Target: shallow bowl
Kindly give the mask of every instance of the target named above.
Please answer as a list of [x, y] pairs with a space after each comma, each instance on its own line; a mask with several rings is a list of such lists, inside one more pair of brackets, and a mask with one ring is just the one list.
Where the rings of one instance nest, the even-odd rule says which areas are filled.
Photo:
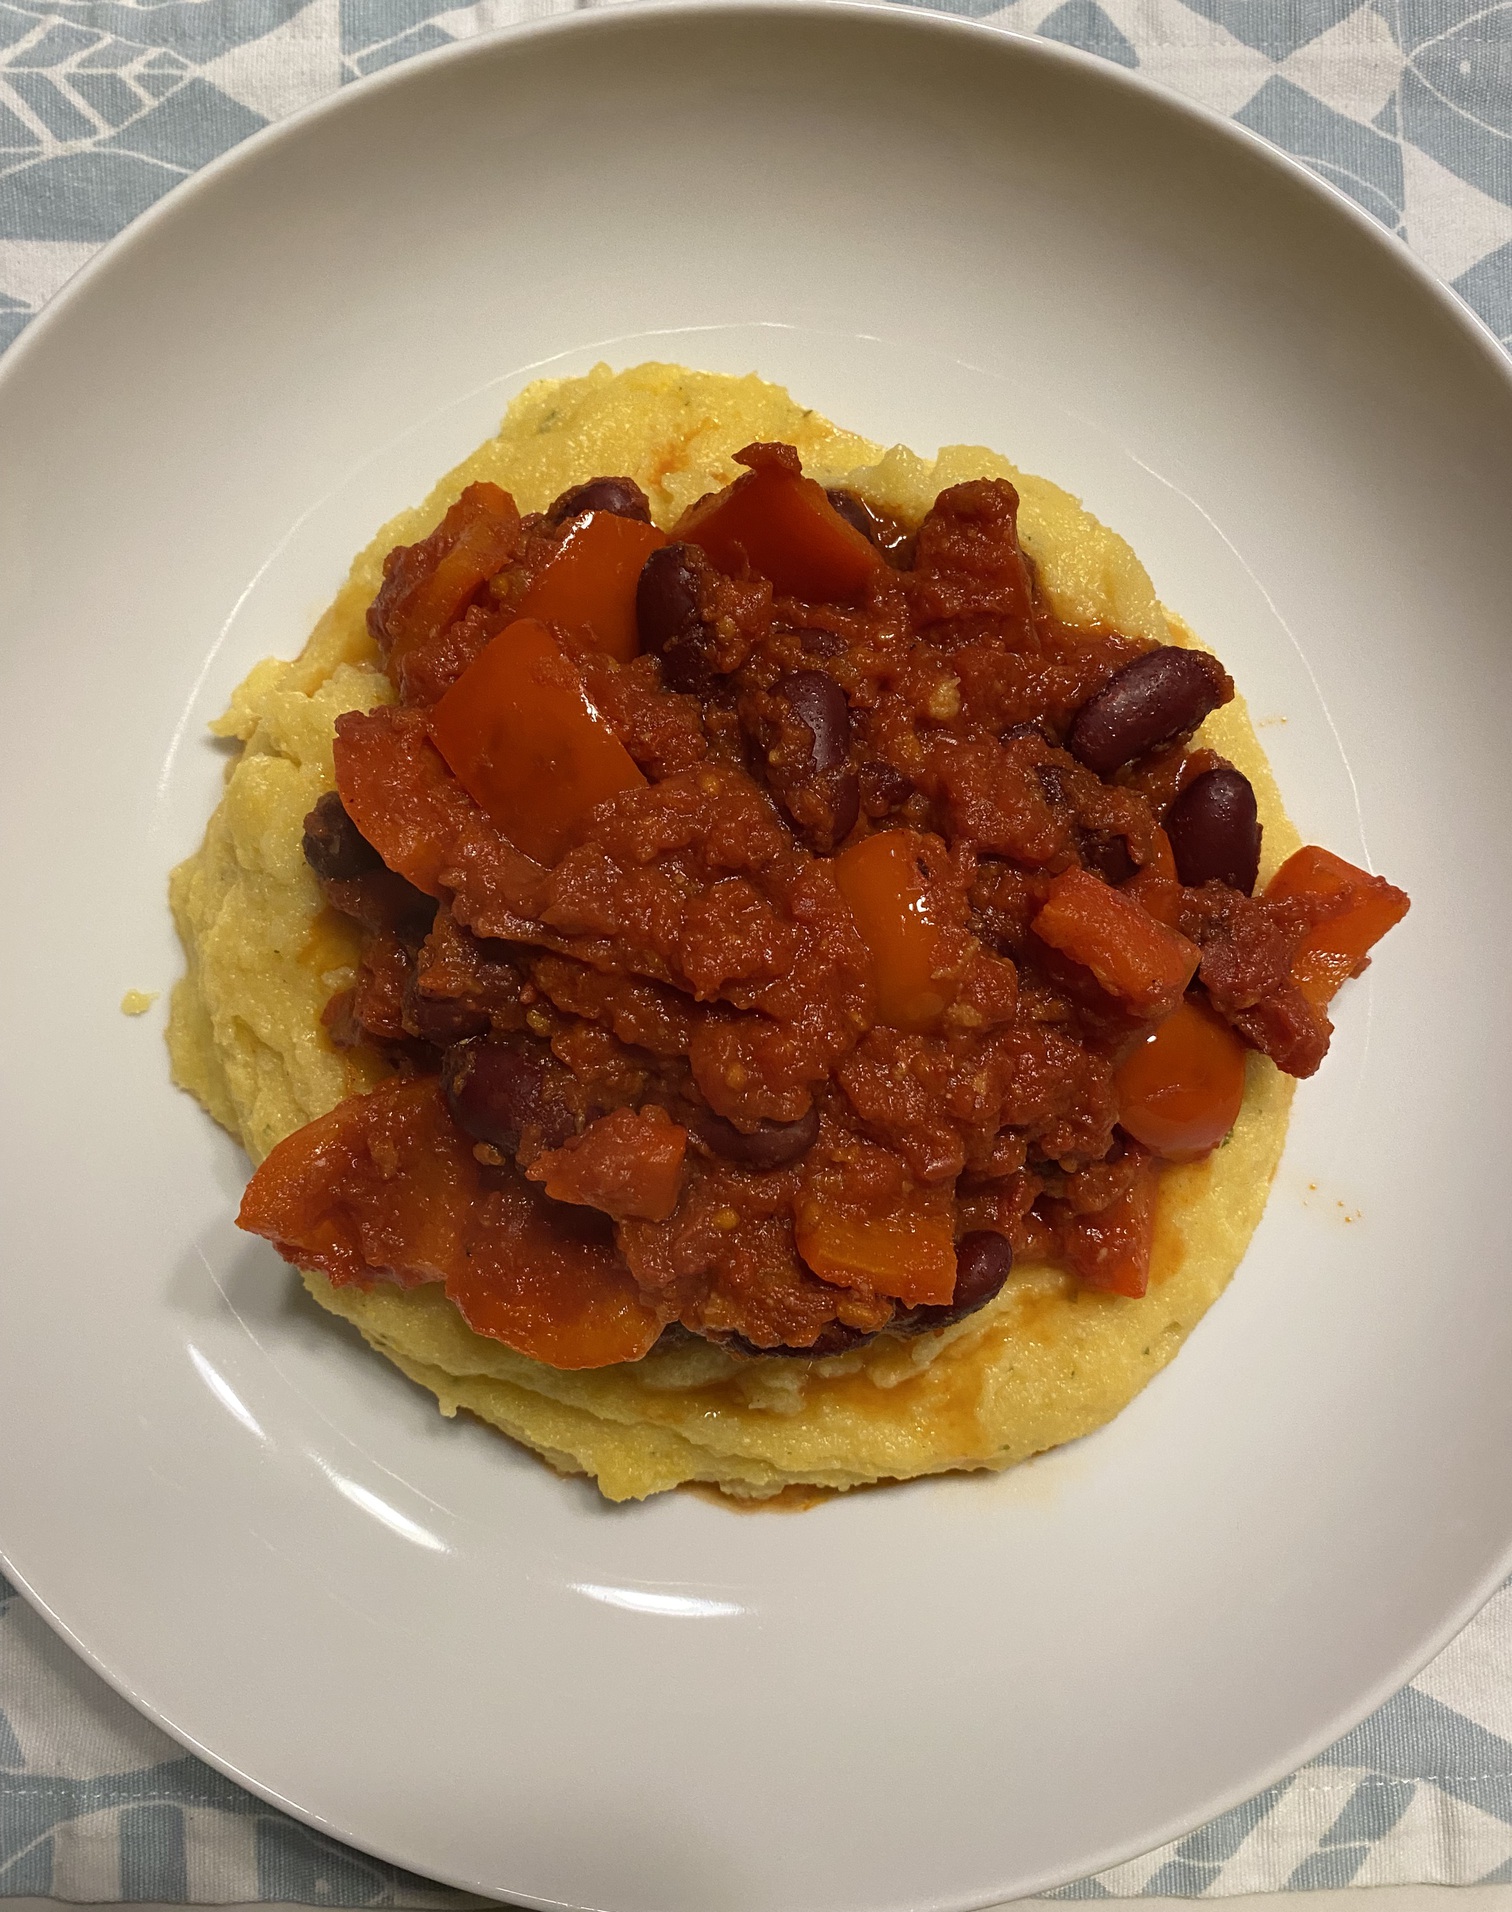
[[[1067, 50], [912, 11], [746, 4], [607, 12], [528, 28], [401, 66], [263, 135], [170, 196], [73, 284], [0, 365], [0, 682], [12, 726], [0, 773], [12, 931], [3, 944], [5, 1278], [0, 1293], [0, 1533], [8, 1572], [123, 1692], [224, 1770], [319, 1826], [424, 1873], [529, 1903], [643, 1912], [930, 1912], [1037, 1891], [1152, 1846], [1281, 1776], [1400, 1684], [1474, 1609], [1512, 1554], [1512, 1311], [1507, 1304], [1508, 884], [1480, 846], [1511, 841], [1512, 377], [1487, 334], [1354, 207], [1236, 128]], [[1416, 901], [1381, 962], [1343, 1001], [1334, 1054], [1303, 1092], [1268, 1214], [1234, 1285], [1172, 1369], [1103, 1434], [1011, 1473], [860, 1494], [798, 1517], [741, 1517], [689, 1495], [613, 1510], [477, 1426], [446, 1424], [402, 1378], [301, 1302], [280, 1263], [230, 1223], [246, 1165], [167, 1079], [160, 1020], [117, 1013], [126, 988], [167, 989], [180, 966], [162, 897], [167, 869], [197, 842], [223, 770], [203, 727], [259, 655], [293, 650], [371, 532], [484, 435], [529, 377], [656, 357], [768, 377], [878, 440], [987, 442], [1074, 490], [1124, 534], [1246, 689], [1303, 834], [1383, 867]]]

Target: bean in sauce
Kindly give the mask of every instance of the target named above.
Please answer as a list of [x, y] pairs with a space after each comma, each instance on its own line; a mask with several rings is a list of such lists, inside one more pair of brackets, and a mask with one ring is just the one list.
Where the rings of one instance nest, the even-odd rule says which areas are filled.
[[1066, 749], [1088, 768], [1104, 778], [1139, 757], [1194, 731], [1204, 718], [1232, 695], [1232, 684], [1221, 665], [1205, 651], [1162, 645], [1125, 665], [1077, 711], [1066, 740]]
[[1253, 893], [1259, 866], [1261, 834], [1254, 791], [1247, 777], [1230, 765], [1206, 771], [1183, 788], [1164, 819], [1179, 878], [1184, 885], [1195, 887], [1216, 880], [1248, 895]]
[[642, 649], [660, 656], [666, 685], [675, 690], [696, 694], [708, 688], [713, 676], [704, 653], [708, 635], [700, 613], [695, 556], [688, 545], [676, 542], [652, 553], [643, 567], [637, 588], [636, 615]]
[[575, 1128], [571, 1115], [549, 1091], [546, 1054], [521, 1041], [483, 1038], [451, 1045], [442, 1056], [442, 1086], [453, 1117], [467, 1135], [506, 1154], [515, 1154], [527, 1129], [538, 1129], [546, 1146], [558, 1146]]
[[303, 853], [307, 863], [317, 877], [335, 881], [349, 880], [382, 867], [382, 860], [378, 852], [363, 836], [347, 812], [338, 793], [331, 791], [324, 794], [304, 820]]
[[572, 518], [592, 512], [604, 512], [649, 524], [651, 520], [649, 501], [639, 485], [627, 477], [600, 477], [565, 491], [549, 508], [545, 516], [550, 524], [559, 525]]
[[702, 1109], [691, 1117], [691, 1125], [698, 1136], [712, 1152], [726, 1159], [757, 1170], [772, 1170], [790, 1165], [808, 1152], [819, 1134], [818, 1110], [812, 1106], [803, 1116], [790, 1123], [762, 1122], [752, 1131], [743, 1130], [708, 1109]]

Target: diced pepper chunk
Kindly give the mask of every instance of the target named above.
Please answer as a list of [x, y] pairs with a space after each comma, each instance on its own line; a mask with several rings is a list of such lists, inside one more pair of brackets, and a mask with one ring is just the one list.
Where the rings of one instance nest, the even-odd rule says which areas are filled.
[[519, 617], [535, 619], [578, 637], [626, 664], [639, 653], [636, 613], [636, 593], [642, 567], [651, 553], [669, 541], [656, 527], [600, 510], [574, 523], [553, 557], [539, 571], [517, 606]]
[[1187, 998], [1127, 1056], [1115, 1075], [1119, 1125], [1134, 1139], [1169, 1160], [1194, 1160], [1220, 1145], [1237, 1120], [1245, 1091], [1245, 1047], [1225, 1023], [1196, 1001]]
[[238, 1217], [239, 1227], [270, 1239], [286, 1258], [324, 1273], [335, 1285], [367, 1285], [380, 1276], [407, 1286], [443, 1279], [461, 1255], [469, 1204], [476, 1181], [476, 1166], [442, 1103], [433, 1079], [385, 1083], [364, 1095], [353, 1096], [279, 1142], [255, 1172], [245, 1192]]
[[1200, 949], [1177, 931], [1156, 920], [1133, 895], [1110, 887], [1083, 869], [1070, 869], [1053, 880], [1047, 902], [1032, 922], [1033, 931], [1046, 943], [1090, 969], [1099, 984], [1138, 1016], [1154, 1019], [1166, 1016], [1179, 1003], [1200, 962]]
[[408, 650], [431, 639], [458, 616], [476, 590], [503, 567], [514, 553], [520, 530], [520, 516], [511, 496], [494, 483], [482, 482], [467, 487], [429, 538], [414, 546], [396, 548], [385, 564], [385, 578], [368, 618], [375, 636], [388, 647], [390, 671], [394, 672]]
[[550, 632], [538, 620], [520, 619], [501, 631], [430, 713], [431, 735], [451, 770], [498, 830], [528, 856], [545, 865], [558, 861], [598, 804], [625, 790], [645, 786], [645, 777], [586, 696], [579, 674]]
[[1063, 1230], [1062, 1259], [1085, 1287], [1134, 1299], [1143, 1297], [1148, 1289], [1158, 1199], [1159, 1169], [1152, 1157], [1126, 1192], [1105, 1209], [1069, 1218]]
[[746, 570], [770, 580], [776, 592], [814, 602], [846, 602], [861, 597], [886, 562], [867, 538], [838, 514], [817, 482], [803, 476], [796, 452], [786, 445], [752, 445], [735, 457], [751, 469], [728, 488], [693, 505], [680, 522], [674, 536], [701, 547], [716, 566], [732, 576]]
[[591, 1123], [582, 1134], [537, 1158], [527, 1171], [530, 1180], [542, 1183], [551, 1200], [594, 1207], [618, 1219], [666, 1220], [678, 1204], [688, 1133], [652, 1104], [638, 1112], [624, 1106]]
[[956, 1255], [949, 1193], [915, 1191], [887, 1213], [862, 1214], [834, 1204], [813, 1191], [799, 1201], [795, 1221], [796, 1244], [802, 1259], [815, 1275], [837, 1286], [858, 1288], [898, 1299], [908, 1306], [950, 1304], [956, 1282]]
[[558, 1368], [588, 1368], [639, 1359], [657, 1339], [662, 1323], [611, 1246], [595, 1234], [578, 1235], [545, 1212], [541, 1197], [515, 1175], [484, 1191], [472, 1149], [450, 1118], [436, 1077], [388, 1083], [350, 1098], [277, 1144], [253, 1176], [237, 1219], [240, 1226], [273, 1242], [285, 1259], [324, 1274], [337, 1286], [390, 1282], [405, 1288], [438, 1281], [475, 1331]]
[[941, 931], [931, 912], [928, 886], [920, 860], [922, 840], [910, 830], [881, 831], [854, 843], [833, 860], [831, 869], [870, 956], [877, 1020], [887, 1026], [914, 1033], [928, 1033], [937, 1027], [948, 1002], [948, 986], [935, 976], [945, 954]]
[[473, 1330], [558, 1369], [588, 1369], [639, 1360], [658, 1339], [663, 1323], [608, 1240], [606, 1226], [585, 1213], [580, 1231], [522, 1179], [511, 1178], [502, 1189], [487, 1193], [480, 1224], [472, 1230], [465, 1259], [449, 1275], [445, 1291]]
[[1272, 877], [1265, 891], [1268, 899], [1315, 897], [1338, 900], [1339, 909], [1308, 931], [1298, 948], [1292, 967], [1292, 978], [1315, 1006], [1325, 1007], [1343, 983], [1367, 967], [1369, 950], [1406, 914], [1411, 904], [1405, 893], [1382, 878], [1362, 870], [1319, 846], [1306, 846], [1294, 853]]

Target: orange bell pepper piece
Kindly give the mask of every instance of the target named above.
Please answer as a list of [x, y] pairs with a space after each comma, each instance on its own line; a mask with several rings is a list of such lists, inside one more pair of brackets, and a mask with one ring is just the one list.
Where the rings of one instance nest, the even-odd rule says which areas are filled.
[[447, 1112], [437, 1077], [389, 1082], [350, 1098], [277, 1144], [255, 1173], [243, 1199], [237, 1225], [270, 1239], [287, 1261], [323, 1272], [336, 1286], [391, 1281], [404, 1288], [439, 1281], [473, 1330], [560, 1369], [590, 1368], [639, 1359], [657, 1339], [662, 1323], [613, 1247], [595, 1236], [575, 1233], [547, 1212], [541, 1197], [518, 1177], [484, 1195], [471, 1146]]
[[920, 839], [911, 830], [880, 831], [853, 844], [832, 860], [831, 869], [870, 956], [876, 1017], [884, 1025], [914, 1033], [927, 1033], [936, 1028], [947, 1004], [947, 990], [935, 976], [944, 955], [941, 930], [931, 914], [928, 890], [919, 861]]
[[1148, 1291], [1158, 1197], [1159, 1167], [1151, 1158], [1127, 1192], [1103, 1210], [1070, 1218], [1063, 1231], [1062, 1260], [1085, 1287], [1138, 1300]]
[[1053, 880], [1047, 901], [1033, 921], [1032, 929], [1046, 943], [1088, 968], [1104, 989], [1125, 1003], [1134, 1014], [1151, 1019], [1167, 1016], [1180, 1001], [1200, 962], [1200, 949], [1176, 930], [1156, 920], [1132, 895], [1113, 889], [1083, 869], [1070, 869]]
[[638, 1112], [622, 1107], [590, 1123], [583, 1133], [536, 1158], [527, 1171], [529, 1179], [543, 1184], [547, 1195], [555, 1201], [596, 1207], [617, 1219], [666, 1220], [674, 1212], [681, 1190], [688, 1132], [670, 1119], [660, 1107], [650, 1105]]
[[1219, 1145], [1237, 1120], [1245, 1088], [1245, 1048], [1233, 1031], [1210, 1010], [1187, 998], [1127, 1056], [1115, 1075], [1119, 1123], [1136, 1141], [1169, 1160], [1197, 1159]]
[[642, 569], [650, 553], [668, 543], [667, 537], [653, 526], [600, 510], [574, 523], [554, 555], [537, 574], [517, 606], [518, 616], [536, 619], [582, 639], [626, 664], [640, 651], [636, 614], [636, 591]]
[[[431, 638], [453, 621], [479, 586], [497, 573], [513, 554], [520, 530], [520, 516], [511, 496], [494, 483], [482, 482], [467, 487], [428, 540], [414, 547], [400, 548], [389, 562], [398, 566], [386, 579], [377, 600], [383, 608], [383, 624], [390, 641], [389, 662], [391, 672], [410, 648]], [[412, 582], [410, 574], [421, 558], [439, 547], [444, 551], [438, 562]]]
[[805, 1195], [796, 1207], [795, 1234], [799, 1255], [815, 1275], [837, 1286], [858, 1288], [900, 1299], [906, 1306], [950, 1304], [956, 1282], [956, 1256], [948, 1190], [944, 1199], [932, 1200], [916, 1190], [912, 1198], [886, 1214], [860, 1215], [835, 1206], [817, 1193]]
[[550, 632], [540, 622], [522, 618], [499, 634], [440, 700], [430, 715], [431, 736], [453, 773], [501, 833], [528, 856], [545, 865], [558, 861], [596, 805], [626, 789], [644, 787], [646, 779], [586, 696], [579, 674]]
[[845, 602], [860, 597], [885, 562], [875, 546], [836, 512], [818, 483], [803, 476], [796, 451], [786, 445], [752, 445], [735, 457], [751, 469], [726, 489], [694, 504], [676, 527], [676, 538], [700, 546], [719, 569], [736, 576], [745, 568], [770, 580], [776, 592], [814, 602]]
[[1306, 846], [1294, 853], [1271, 878], [1264, 894], [1271, 900], [1299, 897], [1338, 898], [1341, 910], [1313, 927], [1304, 938], [1293, 961], [1292, 978], [1317, 1007], [1325, 1007], [1343, 983], [1367, 967], [1368, 952], [1407, 912], [1411, 904], [1405, 893], [1382, 878], [1362, 870], [1319, 846]]

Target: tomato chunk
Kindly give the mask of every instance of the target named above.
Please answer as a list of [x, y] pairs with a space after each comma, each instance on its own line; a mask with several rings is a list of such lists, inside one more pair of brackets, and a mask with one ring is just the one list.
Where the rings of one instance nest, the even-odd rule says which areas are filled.
[[1031, 925], [1042, 940], [1088, 968], [1106, 991], [1122, 1000], [1134, 1014], [1152, 1019], [1165, 1016], [1179, 1003], [1200, 962], [1200, 949], [1180, 933], [1155, 919], [1132, 895], [1113, 889], [1083, 869], [1070, 869], [1052, 881], [1048, 900]]
[[820, 484], [803, 476], [797, 454], [790, 446], [757, 444], [735, 455], [750, 470], [726, 489], [694, 504], [679, 523], [676, 538], [699, 545], [719, 569], [736, 576], [745, 568], [771, 581], [776, 592], [815, 602], [842, 602], [860, 597], [885, 563], [875, 546], [835, 511]]
[[920, 860], [922, 839], [909, 829], [880, 832], [854, 843], [833, 860], [831, 868], [870, 956], [877, 1020], [890, 1027], [923, 1034], [936, 1028], [947, 1004], [947, 987], [935, 977], [944, 956], [941, 929], [931, 913], [928, 886]]
[[1271, 878], [1266, 890], [1266, 898], [1319, 897], [1338, 900], [1339, 909], [1309, 930], [1298, 948], [1292, 967], [1292, 978], [1316, 1007], [1326, 1006], [1343, 982], [1360, 973], [1368, 965], [1368, 952], [1407, 912], [1411, 904], [1405, 893], [1382, 878], [1362, 870], [1319, 846], [1306, 846], [1294, 853]]
[[943, 1196], [916, 1191], [889, 1212], [862, 1215], [835, 1205], [814, 1191], [804, 1196], [798, 1205], [794, 1228], [799, 1255], [815, 1275], [838, 1286], [859, 1288], [899, 1299], [906, 1305], [949, 1305], [955, 1293], [956, 1257], [949, 1191]]
[[1170, 1161], [1197, 1159], [1219, 1145], [1237, 1120], [1245, 1088], [1245, 1048], [1234, 1033], [1208, 1009], [1188, 998], [1134, 1049], [1119, 1068], [1115, 1079], [1120, 1125], [1131, 1137]]
[[1148, 1288], [1158, 1197], [1159, 1167], [1151, 1157], [1127, 1191], [1105, 1209], [1069, 1218], [1063, 1230], [1062, 1260], [1085, 1287], [1135, 1299], [1145, 1296]]
[[545, 865], [558, 861], [596, 805], [624, 790], [645, 786], [645, 778], [586, 696], [579, 674], [550, 632], [538, 621], [522, 618], [499, 634], [430, 713], [431, 736], [454, 774], [499, 831], [528, 856]]
[[667, 537], [653, 526], [601, 510], [575, 522], [555, 554], [537, 574], [517, 607], [520, 617], [536, 619], [578, 637], [626, 664], [639, 653], [636, 613], [636, 591], [642, 569], [651, 552], [667, 544]]
[[577, 1234], [544, 1211], [542, 1198], [515, 1176], [485, 1191], [471, 1148], [450, 1118], [434, 1077], [401, 1083], [391, 1081], [347, 1100], [276, 1145], [251, 1179], [238, 1218], [239, 1227], [268, 1238], [288, 1261], [323, 1273], [336, 1285], [441, 1283], [473, 1329], [558, 1368], [587, 1368], [640, 1358], [657, 1338], [662, 1324], [610, 1243], [593, 1233]]

